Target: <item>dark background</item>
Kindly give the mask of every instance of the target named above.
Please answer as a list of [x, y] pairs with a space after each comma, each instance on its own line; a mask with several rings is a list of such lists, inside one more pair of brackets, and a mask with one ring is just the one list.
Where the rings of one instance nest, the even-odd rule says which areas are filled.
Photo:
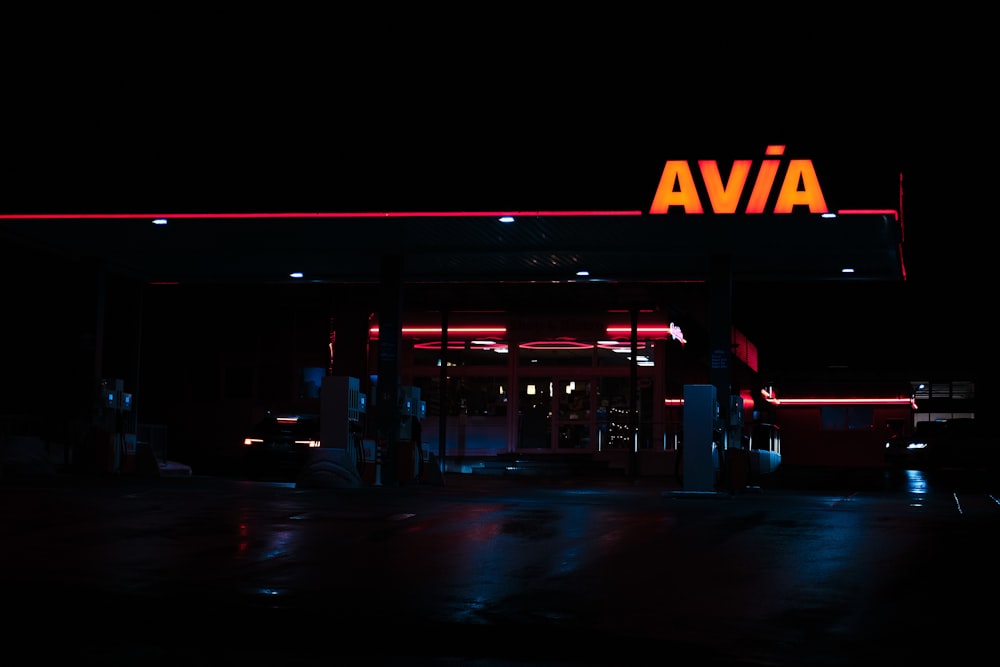
[[[975, 40], [947, 53], [913, 22], [908, 30], [851, 20], [771, 24], [772, 31], [753, 32], [748, 24], [647, 16], [577, 17], [577, 31], [515, 11], [473, 28], [454, 16], [330, 17], [130, 17], [127, 30], [110, 30], [92, 15], [76, 26], [68, 17], [42, 31], [28, 19], [9, 45], [0, 164], [4, 212], [314, 210], [488, 210], [494, 208], [633, 208], [647, 205], [655, 183], [648, 181], [668, 157], [760, 158], [766, 144], [783, 143], [837, 172], [903, 175], [906, 283], [736, 285], [734, 319], [772, 356], [770, 366], [798, 370], [848, 364], [855, 368], [912, 370], [914, 376], [982, 377], [981, 365], [990, 353], [988, 193], [987, 142], [994, 134], [975, 81], [980, 67]], [[950, 25], [947, 18], [934, 20], [939, 31]]]

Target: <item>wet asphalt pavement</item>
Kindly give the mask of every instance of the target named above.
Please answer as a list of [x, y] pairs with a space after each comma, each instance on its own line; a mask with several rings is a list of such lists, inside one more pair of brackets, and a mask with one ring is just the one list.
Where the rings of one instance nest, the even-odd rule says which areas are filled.
[[709, 665], [835, 665], [970, 662], [993, 650], [998, 583], [995, 539], [1000, 521], [999, 490], [991, 477], [878, 471], [834, 475], [802, 470], [735, 493], [686, 493], [671, 479], [500, 478], [475, 475], [445, 475], [444, 483], [386, 487], [299, 489], [294, 484], [196, 476], [171, 478], [52, 478], [0, 481], [5, 651], [31, 656], [31, 661], [72, 660], [74, 664], [131, 665], [201, 664], [530, 665], [621, 665], [670, 663]]

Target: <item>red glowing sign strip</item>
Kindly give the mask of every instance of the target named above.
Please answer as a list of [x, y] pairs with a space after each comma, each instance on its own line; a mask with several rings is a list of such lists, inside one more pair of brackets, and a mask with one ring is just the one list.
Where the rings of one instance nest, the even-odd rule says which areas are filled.
[[[636, 331], [640, 334], [661, 335], [665, 337], [671, 336], [673, 332], [669, 326], [637, 326]], [[630, 335], [632, 330], [631, 326], [610, 326], [605, 329], [608, 334], [626, 334]]]
[[837, 215], [891, 215], [898, 222], [898, 211], [887, 209], [851, 209], [849, 210], [838, 210]]
[[909, 404], [913, 409], [918, 409], [914, 399], [897, 397], [887, 398], [867, 397], [863, 398], [857, 397], [821, 397], [786, 399], [778, 399], [774, 391], [764, 387], [760, 392], [768, 403], [776, 406], [783, 405], [804, 405], [811, 406], [834, 405], [905, 405]]
[[902, 405], [913, 404], [913, 400], [909, 398], [858, 398], [842, 397], [843, 398], [825, 397], [781, 399], [771, 397], [764, 400], [773, 405], [886, 405]]
[[[776, 406], [783, 405], [814, 406], [837, 405], [910, 405], [916, 410], [916, 403], [911, 398], [879, 398], [821, 397], [786, 399], [778, 399], [765, 394], [765, 400], [769, 403]], [[680, 406], [684, 405], [684, 399], [668, 399], [663, 400], [666, 406]]]
[[586, 349], [591, 349], [595, 346], [592, 344], [570, 340], [558, 340], [541, 340], [522, 343], [517, 346], [522, 349], [545, 350], [563, 350]]
[[[636, 326], [636, 334], [652, 337], [672, 338], [684, 344], [687, 342], [680, 327], [671, 322], [669, 326]], [[607, 326], [606, 331], [609, 336], [616, 335], [630, 336], [632, 330], [631, 326]]]
[[540, 217], [640, 216], [644, 214], [639, 210], [539, 210], [537, 211], [449, 211], [427, 212], [278, 212], [256, 213], [252, 212], [230, 213], [127, 213], [105, 214], [0, 214], [0, 220], [62, 220], [145, 219], [163, 218], [170, 219], [268, 219], [291, 218], [410, 218], [432, 217], [436, 218], [459, 217], [492, 217], [511, 216]]
[[[447, 332], [449, 336], [454, 335], [493, 335], [501, 337], [506, 336], [506, 327], [448, 327]], [[442, 331], [440, 327], [403, 327], [402, 330], [403, 335], [417, 336], [422, 335], [435, 335], [440, 336]], [[379, 334], [379, 326], [374, 326], [370, 328], [370, 334], [373, 338], [377, 338]]]

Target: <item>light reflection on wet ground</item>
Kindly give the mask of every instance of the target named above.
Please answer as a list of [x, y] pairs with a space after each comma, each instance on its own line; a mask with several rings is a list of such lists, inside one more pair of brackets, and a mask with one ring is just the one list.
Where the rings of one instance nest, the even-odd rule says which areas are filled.
[[[1000, 512], [989, 478], [895, 470], [832, 478], [811, 473], [735, 493], [686, 495], [672, 480], [514, 480], [449, 477], [443, 486], [299, 490], [294, 485], [205, 478], [134, 480], [49, 484], [0, 484], [3, 571], [8, 574], [7, 607], [19, 610], [15, 628], [43, 640], [39, 646], [65, 657], [123, 664], [141, 655], [148, 661], [234, 661], [244, 665], [328, 656], [368, 654], [386, 664], [444, 664], [462, 658], [464, 664], [646, 664], [650, 651], [707, 664], [860, 664], [876, 655], [895, 660], [920, 657], [938, 636], [978, 644], [988, 617], [953, 609], [968, 590], [989, 601], [997, 591], [990, 551]], [[114, 617], [114, 638], [108, 635], [107, 617]]]

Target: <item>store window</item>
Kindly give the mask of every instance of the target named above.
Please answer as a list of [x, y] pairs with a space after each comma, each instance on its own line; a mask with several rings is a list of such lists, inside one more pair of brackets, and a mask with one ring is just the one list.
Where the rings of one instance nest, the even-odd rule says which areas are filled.
[[506, 416], [509, 389], [506, 377], [488, 376], [447, 377], [447, 384], [442, 399], [441, 381], [439, 376], [415, 376], [412, 385], [420, 389], [421, 399], [426, 403], [426, 415], [437, 417], [442, 415], [449, 416], [467, 415], [476, 416]]
[[861, 430], [872, 430], [874, 422], [873, 407], [860, 405], [862, 406], [822, 406], [821, 411], [821, 428], [825, 431]]
[[[506, 342], [498, 340], [485, 340], [449, 342], [447, 356], [448, 366], [491, 366], [495, 365], [506, 366], [508, 350]], [[413, 362], [414, 366], [431, 366], [440, 367], [442, 360], [440, 341], [414, 343], [412, 348]]]

